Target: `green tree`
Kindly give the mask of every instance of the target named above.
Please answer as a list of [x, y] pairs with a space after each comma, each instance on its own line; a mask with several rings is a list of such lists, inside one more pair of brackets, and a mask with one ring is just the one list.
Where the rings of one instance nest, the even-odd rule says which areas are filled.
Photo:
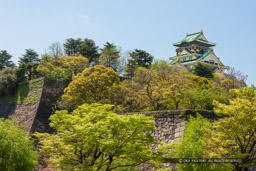
[[114, 84], [119, 84], [119, 75], [111, 68], [107, 68], [103, 66], [99, 65], [94, 66], [89, 68], [87, 68], [81, 73], [79, 73], [75, 76], [74, 76], [72, 81], [64, 91], [64, 95], [62, 97], [63, 99], [70, 108], [75, 107], [75, 108], [84, 103], [89, 103], [89, 104], [97, 102], [101, 102], [105, 100], [106, 99], [108, 99], [111, 88]]
[[0, 70], [4, 69], [5, 68], [11, 68], [15, 66], [15, 64], [11, 61], [9, 60], [13, 57], [5, 50], [1, 50], [3, 51], [0, 51]]
[[68, 39], [67, 39], [63, 45], [64, 46], [64, 50], [67, 56], [71, 56], [75, 54], [79, 54], [80, 52], [80, 48], [82, 44], [82, 40], [80, 38], [76, 39], [70, 38]]
[[36, 69], [38, 65], [40, 60], [39, 59], [39, 55], [32, 49], [26, 49], [26, 53], [19, 58], [19, 68], [22, 68], [18, 71], [22, 70], [24, 72], [24, 76], [28, 77], [28, 80], [30, 80], [34, 77], [36, 77], [37, 71], [36, 73]]
[[187, 106], [187, 98], [186, 93], [190, 90], [192, 86], [192, 82], [189, 76], [190, 76], [190, 74], [186, 72], [181, 71], [179, 72], [174, 72], [172, 73], [169, 85], [169, 87], [167, 87], [167, 91], [166, 91], [165, 95], [168, 99], [168, 108], [173, 109], [186, 108]]
[[38, 166], [37, 159], [37, 153], [34, 148], [33, 142], [31, 140], [27, 135], [22, 129], [19, 128], [22, 127], [13, 121], [6, 119], [5, 121], [2, 117], [0, 120], [0, 170], [5, 171], [15, 171], [13, 170], [25, 171], [34, 170]]
[[[142, 97], [144, 96], [148, 97], [146, 102], [144, 100], [144, 103], [149, 103], [153, 108], [156, 112], [158, 110], [166, 104], [166, 100], [165, 93], [170, 82], [170, 73], [168, 72], [158, 72], [153, 72], [150, 70], [142, 67], [138, 67], [135, 72], [135, 76], [134, 81], [135, 82], [139, 83], [141, 86], [141, 90], [139, 90], [139, 94], [138, 95]], [[148, 109], [148, 110], [152, 110], [152, 109]]]
[[208, 132], [205, 145], [207, 149], [206, 154], [208, 157], [217, 158], [238, 158], [248, 160], [248, 163], [232, 163], [235, 169], [239, 171], [242, 170], [246, 170], [250, 167], [255, 163], [256, 147], [256, 91], [249, 87], [242, 89], [235, 89], [231, 90], [231, 94], [237, 97], [231, 100], [229, 105], [224, 104], [214, 101], [215, 109], [214, 107], [214, 112], [219, 115], [223, 117], [214, 123], [214, 130], [208, 130]]
[[155, 71], [164, 70], [171, 70], [172, 67], [171, 66], [169, 62], [164, 60], [156, 60], [151, 66], [151, 70]]
[[53, 58], [57, 58], [58, 57], [63, 56], [64, 52], [63, 54], [63, 49], [62, 45], [58, 42], [54, 42], [56, 43], [53, 43], [49, 46], [47, 50], [47, 54]]
[[85, 38], [82, 43], [79, 50], [79, 53], [85, 57], [88, 58], [89, 62], [89, 64], [93, 66], [94, 65], [96, 65], [99, 57], [100, 56], [98, 52], [98, 46], [96, 46], [94, 41], [91, 39]]
[[0, 71], [0, 97], [1, 97], [7, 94], [10, 94], [16, 90], [17, 82], [17, 78], [15, 69], [6, 68]]
[[106, 67], [110, 67], [114, 69], [114, 71], [117, 71], [118, 67], [118, 61], [120, 57], [120, 51], [116, 49], [118, 48], [112, 43], [106, 42], [106, 44], [105, 44], [103, 49], [101, 49], [101, 54], [98, 60], [98, 61], [100, 65], [104, 65]]
[[205, 65], [204, 65], [200, 63], [198, 63], [195, 67], [193, 72], [195, 72], [193, 73], [201, 77], [209, 78], [213, 78], [213, 73], [214, 71], [212, 67]]
[[[196, 159], [194, 158], [200, 159], [204, 158], [204, 153], [205, 149], [204, 144], [205, 140], [204, 139], [207, 135], [207, 134], [204, 129], [212, 129], [212, 123], [207, 119], [202, 117], [202, 116], [198, 114], [195, 118], [191, 116], [189, 117], [189, 121], [186, 122], [186, 128], [182, 137], [180, 137], [182, 141], [177, 141], [173, 143], [167, 144], [160, 148], [165, 152], [169, 152], [170, 153], [165, 153], [166, 155], [164, 156], [165, 160], [169, 160], [170, 162], [172, 158], [185, 159]], [[220, 167], [207, 163], [184, 163], [180, 164], [177, 164], [176, 167], [181, 171], [204, 171], [213, 170], [211, 171], [220, 170], [233, 170], [226, 167]]]
[[155, 130], [153, 117], [149, 117], [140, 114], [128, 115], [117, 115], [110, 110], [114, 106], [108, 105], [91, 104], [93, 105], [84, 104], [69, 114], [68, 111], [58, 111], [50, 117], [51, 122], [50, 126], [57, 130], [57, 134], [37, 133], [36, 135], [39, 139], [42, 146], [42, 151], [45, 155], [48, 163], [50, 167], [59, 168], [65, 168], [68, 170], [104, 170], [108, 171], [116, 169], [124, 169], [126, 170], [147, 162], [152, 158], [153, 153], [150, 146], [154, 144], [155, 142], [149, 131]]
[[68, 38], [64, 44], [64, 50], [67, 55], [68, 56], [79, 55], [79, 54], [87, 58], [88, 58], [90, 66], [91, 65], [96, 65], [98, 61], [98, 59], [100, 55], [98, 52], [98, 46], [96, 46], [94, 40], [86, 38], [83, 40], [79, 38], [77, 39], [70, 38], [69, 40]]
[[190, 88], [185, 93], [187, 103], [189, 108], [196, 109], [200, 109], [213, 110], [213, 101], [216, 100], [222, 103], [228, 104], [229, 102], [230, 96], [227, 90], [220, 85], [215, 82], [204, 77], [202, 77], [194, 75], [189, 75], [192, 80], [192, 84]]
[[80, 55], [76, 56], [61, 56], [52, 60], [46, 61], [41, 61], [41, 62], [37, 68], [37, 72], [42, 75], [45, 76], [52, 78], [68, 79], [72, 80], [72, 77], [78, 73], [83, 71], [89, 64], [88, 59]]
[[184, 72], [174, 72], [169, 69], [170, 68], [165, 68], [158, 70], [155, 71], [151, 69], [141, 68], [143, 67], [138, 67], [135, 72], [135, 74], [134, 81], [137, 82], [143, 86], [143, 90], [140, 91], [142, 96], [143, 92], [147, 96], [150, 103], [153, 107], [153, 110], [157, 110], [162, 109], [162, 110], [171, 109], [177, 109], [184, 106], [186, 103], [186, 92], [191, 86], [191, 80], [188, 76], [188, 73]]
[[143, 67], [147, 68], [152, 65], [153, 60], [153, 56], [151, 55], [147, 52], [143, 50], [141, 50], [135, 49], [134, 51], [130, 53], [130, 59], [128, 59], [127, 69], [126, 71], [127, 75], [129, 78], [133, 78], [134, 74], [135, 71], [137, 67]]

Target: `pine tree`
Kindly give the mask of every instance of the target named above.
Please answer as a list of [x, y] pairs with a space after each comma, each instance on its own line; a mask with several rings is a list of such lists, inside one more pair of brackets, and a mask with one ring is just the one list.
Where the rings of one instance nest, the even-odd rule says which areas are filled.
[[128, 77], [132, 78], [134, 75], [135, 69], [138, 67], [143, 67], [147, 68], [150, 67], [153, 61], [153, 56], [147, 52], [143, 50], [141, 50], [135, 49], [134, 51], [130, 53], [130, 59], [128, 59], [128, 62], [126, 72]]
[[19, 67], [18, 72], [20, 71], [24, 72], [22, 74], [20, 73], [17, 74], [21, 77], [22, 75], [26, 77], [27, 76], [29, 81], [30, 80], [33, 78], [31, 77], [36, 75], [36, 67], [38, 66], [39, 60], [39, 55], [32, 49], [26, 49], [26, 53], [19, 58]]
[[213, 68], [202, 64], [200, 63], [198, 63], [195, 67], [194, 72], [195, 74], [201, 77], [209, 78], [213, 78]]
[[11, 68], [15, 66], [13, 62], [9, 60], [13, 57], [5, 50], [1, 50], [3, 51], [0, 51], [0, 70], [4, 69], [5, 68]]
[[121, 51], [117, 50], [117, 47], [112, 43], [107, 42], [104, 46], [104, 48], [100, 50], [102, 51], [102, 52], [100, 56], [98, 62], [99, 60], [99, 64], [104, 65], [106, 67], [110, 67], [114, 69], [116, 71], [117, 71], [118, 65], [119, 64], [120, 52]]

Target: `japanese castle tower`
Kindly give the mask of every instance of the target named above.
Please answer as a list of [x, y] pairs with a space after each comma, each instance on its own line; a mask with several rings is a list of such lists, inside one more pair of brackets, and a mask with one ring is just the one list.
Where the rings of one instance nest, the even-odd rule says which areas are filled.
[[177, 47], [176, 52], [176, 56], [169, 58], [172, 60], [171, 64], [174, 65], [181, 65], [185, 66], [190, 69], [193, 69], [196, 64], [200, 63], [213, 67], [215, 71], [221, 71], [228, 68], [228, 67], [223, 65], [223, 64], [220, 60], [215, 54], [213, 50], [213, 47], [217, 44], [208, 41], [204, 35], [202, 29], [201, 32], [190, 34], [187, 33], [186, 37], [183, 40], [173, 44], [173, 45]]

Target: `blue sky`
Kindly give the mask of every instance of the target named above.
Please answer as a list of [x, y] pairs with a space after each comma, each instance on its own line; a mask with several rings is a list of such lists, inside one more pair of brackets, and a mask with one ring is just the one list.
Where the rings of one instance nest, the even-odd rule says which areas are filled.
[[123, 51], [132, 50], [136, 48], [145, 50], [152, 54], [156, 59], [167, 59], [175, 54], [175, 48], [172, 44], [184, 38], [187, 32], [191, 33], [198, 32], [203, 28], [204, 34], [209, 41], [216, 43], [215, 52], [225, 65], [234, 67], [248, 76], [247, 84], [256, 84], [256, 11], [255, 9], [256, 1], [252, 0], [163, 0], [0, 0], [0, 50], [6, 50], [13, 56], [13, 60], [17, 62], [18, 58], [24, 53], [26, 48], [31, 48], [42, 54], [47, 47], [54, 42], [63, 42], [68, 38], [89, 38], [94, 40], [100, 48], [107, 41], [121, 47]]

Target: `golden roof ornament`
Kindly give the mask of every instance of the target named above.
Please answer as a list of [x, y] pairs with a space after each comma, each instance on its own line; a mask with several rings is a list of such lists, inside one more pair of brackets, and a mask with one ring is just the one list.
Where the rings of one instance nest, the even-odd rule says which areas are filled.
[[188, 36], [188, 32], [187, 31], [186, 36]]
[[201, 33], [203, 33], [203, 29], [201, 27]]

